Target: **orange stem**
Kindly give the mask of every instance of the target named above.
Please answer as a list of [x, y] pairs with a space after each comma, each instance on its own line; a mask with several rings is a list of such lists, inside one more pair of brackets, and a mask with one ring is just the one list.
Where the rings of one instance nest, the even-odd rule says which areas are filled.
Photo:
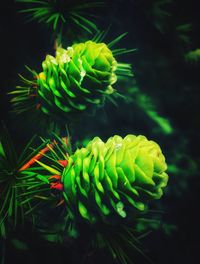
[[31, 165], [32, 165], [38, 160], [39, 160], [43, 157], [45, 153], [49, 151], [51, 147], [52, 148], [55, 144], [56, 143], [51, 143], [50, 145], [44, 148], [37, 154], [24, 165], [18, 170], [21, 171], [28, 169]]
[[[28, 169], [31, 165], [32, 165], [38, 160], [39, 160], [43, 157], [46, 152], [50, 151], [50, 149], [54, 147], [57, 143], [54, 139], [53, 143], [49, 144], [49, 147], [48, 145], [44, 148], [37, 154], [32, 158], [24, 165], [18, 170], [21, 171]], [[65, 167], [66, 165], [67, 167], [67, 161], [63, 161], [62, 160], [58, 161], [58, 162]], [[65, 144], [68, 144], [68, 139], [67, 137], [63, 137], [62, 139]]]

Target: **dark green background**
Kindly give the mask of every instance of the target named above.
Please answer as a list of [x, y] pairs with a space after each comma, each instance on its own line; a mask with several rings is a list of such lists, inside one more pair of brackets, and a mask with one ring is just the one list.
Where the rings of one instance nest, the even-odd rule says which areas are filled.
[[[128, 31], [129, 35], [120, 42], [119, 47], [138, 48], [137, 52], [129, 55], [121, 56], [121, 60], [132, 63], [137, 84], [141, 91], [151, 97], [155, 103], [159, 114], [169, 119], [174, 129], [174, 134], [166, 135], [156, 128], [156, 124], [133, 102], [128, 104], [124, 101], [118, 101], [118, 108], [110, 104], [106, 104], [105, 109], [98, 110], [95, 117], [89, 117], [74, 125], [72, 137], [72, 141], [81, 140], [87, 137], [99, 136], [105, 139], [114, 134], [124, 135], [128, 133], [143, 134], [159, 142], [170, 164], [176, 163], [181, 173], [170, 175], [168, 191], [159, 205], [165, 213], [163, 217], [165, 222], [174, 225], [178, 228], [169, 235], [159, 231], [152, 232], [144, 241], [144, 245], [148, 250], [148, 254], [157, 264], [198, 263], [200, 245], [198, 232], [200, 224], [198, 196], [200, 189], [198, 166], [200, 160], [199, 143], [200, 136], [199, 132], [200, 128], [199, 100], [200, 90], [200, 61], [195, 63], [186, 62], [185, 55], [188, 51], [200, 48], [200, 20], [198, 2], [194, 0], [186, 1], [176, 0], [164, 5], [163, 9], [171, 15], [163, 15], [152, 11], [155, 0], [143, 0], [121, 1], [107, 1], [107, 7], [94, 12], [100, 16], [94, 20], [100, 28], [104, 29], [111, 23], [111, 28], [106, 38], [110, 40], [122, 33]], [[11, 1], [1, 1], [0, 6], [0, 32], [1, 58], [0, 110], [1, 118], [9, 128], [16, 147], [20, 150], [27, 140], [34, 134], [41, 130], [34, 123], [27, 125], [23, 119], [10, 114], [11, 107], [7, 93], [13, 89], [18, 83], [18, 73], [24, 73], [24, 63], [33, 68], [38, 68], [47, 53], [53, 54], [53, 46], [51, 30], [47, 30], [45, 26], [35, 22], [25, 23], [24, 15], [16, 13], [20, 6]], [[64, 253], [61, 247], [42, 245], [37, 245], [37, 238], [32, 238], [33, 243], [28, 251], [20, 251], [15, 249], [9, 241], [7, 246], [6, 263], [75, 263], [71, 260], [65, 260], [69, 253]], [[192, 30], [187, 33], [188, 41], [183, 41], [177, 31], [175, 26], [188, 23], [192, 24]], [[134, 262], [145, 263], [142, 258]], [[25, 234], [21, 234], [22, 238], [26, 240]], [[124, 91], [122, 86], [119, 91]], [[30, 242], [30, 237], [26, 239]]]

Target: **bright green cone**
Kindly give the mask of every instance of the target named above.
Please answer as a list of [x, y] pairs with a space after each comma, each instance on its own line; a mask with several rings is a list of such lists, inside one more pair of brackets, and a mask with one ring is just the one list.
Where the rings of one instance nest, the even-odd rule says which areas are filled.
[[130, 64], [116, 62], [115, 56], [126, 53], [132, 52], [134, 50], [119, 49], [115, 49], [111, 51], [111, 47], [119, 41], [125, 34], [123, 34], [107, 45], [104, 43], [98, 43], [99, 39], [89, 41], [72, 45], [66, 49], [59, 47], [58, 46], [55, 57], [48, 54], [42, 64], [43, 71], [38, 74], [33, 70], [26, 66], [32, 76], [31, 80], [27, 79], [20, 75], [21, 81], [24, 83], [20, 86], [16, 86], [16, 90], [9, 93], [15, 96], [10, 100], [13, 104], [15, 113], [20, 113], [32, 110], [36, 113], [43, 113], [48, 115], [55, 120], [63, 120], [70, 119], [74, 120], [80, 113], [88, 111], [91, 112], [97, 107], [103, 105], [106, 97], [109, 97], [113, 101], [110, 97], [115, 91], [112, 86], [117, 81], [117, 77], [123, 78], [124, 76], [129, 77], [133, 76]]
[[105, 33], [101, 32], [95, 36], [93, 40], [90, 40], [83, 43], [77, 43], [66, 49], [58, 47], [56, 51], [55, 57], [48, 54], [42, 64], [42, 72], [38, 73], [26, 66], [31, 75], [30, 80], [19, 75], [23, 85], [16, 86], [16, 89], [10, 92], [13, 97], [10, 102], [12, 102], [16, 113], [28, 112], [32, 113], [43, 113], [48, 115], [53, 121], [73, 120], [82, 113], [91, 113], [98, 107], [104, 104], [105, 98], [109, 98], [113, 103], [115, 98], [118, 94], [112, 86], [117, 80], [117, 78], [122, 79], [133, 76], [131, 64], [117, 62], [115, 58], [119, 55], [132, 52], [136, 49], [112, 49], [114, 45], [120, 41], [127, 33], [124, 33], [106, 45], [107, 44], [101, 42]]
[[101, 139], [96, 137], [84, 148], [79, 149], [69, 158], [69, 162], [62, 175], [62, 182], [64, 186], [64, 196], [67, 203], [67, 206], [73, 215], [78, 215], [82, 218], [89, 220], [89, 222], [94, 222], [100, 218], [104, 221], [109, 221], [110, 217], [117, 215], [124, 218], [129, 215], [145, 210], [148, 201], [154, 199], [159, 199], [162, 195], [162, 188], [167, 186], [168, 176], [165, 172], [167, 168], [164, 157], [158, 144], [153, 141], [148, 140], [143, 136], [127, 135], [124, 139], [119, 136], [110, 137], [105, 144]]
[[103, 43], [97, 43], [90, 41], [86, 41], [88, 42], [76, 44], [68, 48], [69, 49], [58, 48], [56, 52], [56, 56], [47, 55], [45, 60], [42, 64], [43, 70], [39, 75], [37, 80], [38, 86], [38, 100], [41, 104], [41, 110], [45, 113], [49, 114], [53, 113], [59, 115], [65, 113], [73, 113], [87, 109], [92, 105], [98, 105], [103, 103], [105, 95], [112, 94], [113, 92], [112, 84], [116, 82], [117, 78], [115, 74], [115, 71], [117, 67], [117, 63], [112, 54], [111, 50]]

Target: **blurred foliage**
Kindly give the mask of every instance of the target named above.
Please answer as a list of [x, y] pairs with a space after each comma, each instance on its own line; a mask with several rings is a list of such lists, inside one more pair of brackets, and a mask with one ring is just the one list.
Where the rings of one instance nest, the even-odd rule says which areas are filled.
[[195, 49], [197, 50], [193, 50], [186, 53], [185, 56], [186, 61], [193, 63], [196, 63], [200, 61], [200, 49]]
[[185, 24], [181, 24], [176, 26], [177, 35], [179, 40], [183, 42], [183, 44], [189, 44], [191, 43], [191, 39], [189, 35], [189, 34], [192, 30], [192, 25], [189, 23]]
[[52, 27], [52, 30], [58, 38], [60, 42], [62, 38], [62, 34], [74, 34], [73, 31], [76, 31], [76, 27], [79, 28], [79, 35], [81, 31], [85, 31], [90, 34], [93, 34], [98, 31], [96, 24], [86, 17], [91, 17], [91, 11], [100, 7], [104, 7], [104, 2], [96, 1], [97, 2], [91, 1], [85, 1], [75, 0], [71, 1], [59, 0], [45, 0], [41, 1], [33, 0], [15, 0], [22, 4], [19, 12], [27, 15], [28, 22], [29, 21], [35, 20], [39, 23], [44, 23], [48, 28], [48, 26]]
[[159, 132], [166, 135], [170, 135], [173, 134], [174, 130], [169, 119], [165, 117], [162, 117], [159, 113], [158, 107], [152, 98], [147, 94], [146, 94], [140, 90], [136, 82], [132, 80], [132, 84], [131, 86], [131, 82], [127, 83], [127, 87], [125, 87], [125, 91], [123, 92], [127, 103], [136, 105], [139, 107], [140, 111], [144, 112], [147, 117], [151, 119], [155, 124], [155, 128], [151, 128], [153, 129], [157, 132], [159, 133]]
[[147, 13], [147, 14], [153, 22], [156, 28], [162, 33], [165, 31], [167, 26], [168, 26], [168, 22], [169, 18], [171, 15], [170, 10], [169, 12], [168, 7], [171, 3], [172, 5], [173, 0], [150, 0], [148, 4], [149, 4], [149, 10]]

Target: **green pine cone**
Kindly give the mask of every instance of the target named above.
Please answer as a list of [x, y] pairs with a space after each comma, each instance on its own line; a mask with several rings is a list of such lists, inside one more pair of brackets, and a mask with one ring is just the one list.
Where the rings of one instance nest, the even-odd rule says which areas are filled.
[[124, 139], [119, 136], [110, 137], [105, 144], [100, 138], [96, 137], [84, 148], [79, 149], [69, 158], [69, 162], [62, 175], [62, 181], [64, 188], [64, 195], [69, 211], [74, 214], [93, 222], [100, 218], [104, 221], [108, 220], [108, 217], [117, 214], [123, 218], [132, 213], [145, 210], [148, 201], [154, 199], [158, 199], [163, 195], [162, 188], [167, 186], [168, 176], [165, 172], [167, 168], [164, 157], [158, 144], [153, 141], [148, 140], [143, 136], [127, 135]]
[[51, 114], [62, 115], [69, 112], [70, 114], [88, 109], [92, 104], [99, 105], [103, 103], [105, 96], [114, 92], [112, 85], [116, 82], [117, 78], [115, 72], [117, 68], [117, 63], [110, 49], [103, 43], [96, 43], [92, 41], [88, 41], [84, 43], [74, 44], [73, 46], [66, 49], [58, 48], [56, 52], [56, 56], [47, 55], [45, 60], [42, 64], [43, 70], [38, 76], [37, 81], [38, 86], [37, 90], [38, 98], [38, 102], [41, 103], [41, 110], [47, 114]]

